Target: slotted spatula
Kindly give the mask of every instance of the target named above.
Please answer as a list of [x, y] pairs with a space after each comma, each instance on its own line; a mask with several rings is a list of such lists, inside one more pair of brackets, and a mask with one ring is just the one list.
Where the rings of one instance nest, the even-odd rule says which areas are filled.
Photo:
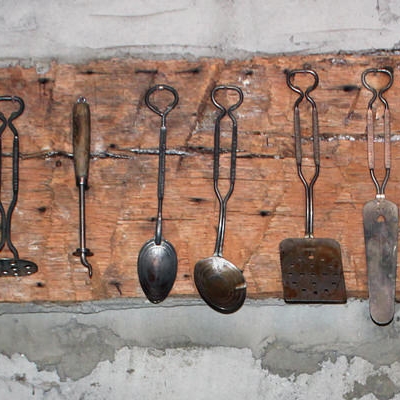
[[[344, 280], [340, 246], [337, 241], [327, 238], [314, 238], [313, 231], [313, 220], [314, 212], [313, 201], [314, 185], [319, 175], [320, 167], [319, 140], [318, 115], [316, 104], [310, 93], [318, 86], [319, 80], [317, 73], [309, 69], [288, 71], [287, 76], [287, 83], [290, 88], [299, 95], [294, 105], [294, 121], [295, 153], [298, 175], [305, 188], [306, 206], [306, 215], [305, 238], [290, 238], [283, 240], [280, 244], [280, 253], [284, 301], [289, 302], [320, 303], [344, 303], [347, 299]], [[309, 184], [302, 171], [302, 159], [300, 119], [299, 105], [304, 98], [312, 105], [312, 130], [314, 166], [314, 174]], [[291, 82], [296, 74], [310, 74], [314, 79], [314, 84], [308, 87], [304, 92]]]

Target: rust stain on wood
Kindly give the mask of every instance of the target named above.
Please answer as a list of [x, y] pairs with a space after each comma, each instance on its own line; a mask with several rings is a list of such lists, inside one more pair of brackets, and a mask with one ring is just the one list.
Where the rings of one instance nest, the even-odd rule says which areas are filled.
[[[314, 91], [319, 111], [321, 139], [321, 174], [315, 189], [315, 233], [317, 237], [331, 237], [341, 243], [348, 296], [367, 297], [367, 282], [362, 221], [362, 206], [375, 195], [366, 160], [365, 114], [369, 93], [361, 89], [360, 76], [364, 68], [391, 64], [395, 71], [395, 83], [387, 95], [392, 110], [393, 169], [386, 196], [395, 203], [400, 197], [400, 115], [399, 110], [400, 89], [396, 76], [400, 63], [400, 56], [356, 56], [319, 55], [258, 58], [227, 63], [216, 59], [189, 61], [147, 61], [132, 59], [117, 59], [98, 61], [82, 65], [53, 64], [49, 72], [40, 76], [34, 68], [9, 67], [0, 70], [0, 83], [3, 94], [18, 95], [26, 101], [26, 111], [17, 121], [21, 141], [20, 194], [13, 220], [13, 239], [23, 257], [35, 261], [40, 271], [32, 277], [0, 279], [0, 301], [78, 301], [120, 297], [144, 297], [139, 284], [136, 269], [137, 255], [144, 241], [153, 236], [157, 205], [156, 192], [157, 151], [159, 119], [145, 107], [143, 99], [146, 91], [154, 83], [164, 83], [174, 86], [180, 94], [180, 105], [169, 115], [164, 212], [164, 234], [177, 250], [179, 261], [178, 276], [170, 296], [198, 296], [193, 281], [193, 269], [197, 260], [213, 253], [219, 209], [212, 188], [212, 153], [215, 110], [210, 101], [210, 91], [215, 84], [236, 84], [244, 90], [244, 103], [237, 111], [239, 135], [236, 187], [228, 206], [227, 226], [224, 256], [244, 271], [250, 298], [282, 297], [282, 288], [278, 245], [286, 237], [302, 237], [304, 228], [304, 207], [303, 188], [296, 175], [292, 126], [292, 107], [295, 96], [286, 86], [284, 70], [308, 64], [320, 74], [320, 86]], [[71, 115], [72, 105], [81, 94], [90, 102], [92, 118], [92, 136], [89, 190], [86, 194], [87, 216], [87, 244], [95, 254], [90, 260], [95, 271], [91, 281], [86, 270], [72, 254], [78, 244], [78, 199], [72, 160]], [[5, 131], [2, 195], [10, 197], [10, 159]], [[223, 154], [221, 158], [222, 178], [228, 174], [229, 155]], [[311, 144], [305, 141], [305, 165], [310, 165]], [[310, 124], [304, 119], [304, 135], [310, 135]], [[383, 116], [378, 111], [378, 130]]]

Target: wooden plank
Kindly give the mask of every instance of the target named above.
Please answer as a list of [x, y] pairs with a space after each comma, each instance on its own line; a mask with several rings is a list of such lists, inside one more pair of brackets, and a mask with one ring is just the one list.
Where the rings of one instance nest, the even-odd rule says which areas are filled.
[[[195, 262], [213, 253], [218, 213], [212, 182], [213, 129], [216, 111], [210, 100], [210, 91], [217, 83], [236, 84], [244, 90], [244, 104], [236, 111], [239, 127], [239, 139], [236, 187], [228, 206], [224, 256], [244, 271], [250, 298], [280, 297], [282, 293], [278, 245], [286, 237], [302, 237], [304, 229], [304, 201], [303, 188], [297, 177], [294, 156], [292, 108], [296, 95], [287, 88], [284, 70], [308, 65], [319, 73], [320, 85], [314, 92], [319, 111], [321, 140], [321, 174], [316, 186], [315, 213], [315, 236], [335, 238], [341, 244], [347, 289], [350, 296], [367, 297], [367, 285], [362, 222], [362, 206], [375, 196], [366, 161], [365, 113], [370, 94], [360, 84], [361, 73], [366, 67], [391, 65], [395, 71], [395, 83], [387, 95], [392, 111], [392, 145], [393, 168], [387, 191], [387, 198], [396, 202], [400, 194], [400, 117], [399, 110], [400, 88], [396, 76], [400, 63], [400, 56], [391, 54], [361, 55], [280, 56], [229, 62], [214, 59], [157, 61], [122, 59], [95, 61], [84, 65], [52, 64], [48, 72], [39, 75], [34, 68], [13, 67], [0, 69], [0, 82], [2, 93], [21, 96], [26, 102], [26, 111], [16, 122], [21, 137], [20, 196], [13, 219], [12, 236], [22, 258], [34, 260], [39, 266], [39, 272], [31, 277], [0, 279], [0, 301], [78, 301], [119, 297], [143, 297], [136, 271], [137, 255], [143, 243], [154, 235], [156, 208], [157, 155], [159, 118], [144, 105], [145, 91], [155, 83], [166, 83], [176, 87], [180, 96], [179, 106], [168, 116], [168, 148], [164, 213], [164, 235], [177, 249], [179, 260], [178, 276], [170, 296], [198, 296], [192, 279]], [[72, 162], [71, 119], [72, 104], [83, 94], [92, 106], [92, 158], [87, 196], [87, 244], [94, 253], [90, 260], [94, 269], [94, 277], [90, 281], [85, 269], [72, 254], [78, 245], [78, 198]], [[2, 194], [6, 200], [10, 198], [10, 136], [7, 130], [4, 134], [4, 160]], [[228, 176], [229, 155], [221, 156], [221, 172], [223, 179]], [[302, 108], [304, 136], [311, 135], [306, 108]], [[312, 165], [310, 142], [304, 145], [305, 165]], [[223, 123], [223, 146], [228, 146], [229, 126]], [[382, 129], [382, 112], [380, 107], [377, 111], [377, 132]]]

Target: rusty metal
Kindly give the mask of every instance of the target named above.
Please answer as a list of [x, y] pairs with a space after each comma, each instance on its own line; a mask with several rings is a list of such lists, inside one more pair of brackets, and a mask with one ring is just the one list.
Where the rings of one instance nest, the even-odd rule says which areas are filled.
[[80, 258], [81, 264], [87, 268], [89, 277], [92, 277], [93, 270], [91, 265], [86, 258], [94, 255], [86, 246], [86, 231], [85, 208], [85, 192], [88, 188], [88, 182], [90, 155], [90, 108], [85, 97], [80, 97], [73, 107], [73, 119], [72, 123], [73, 129], [73, 149], [76, 184], [79, 190], [79, 235], [80, 247], [72, 254]]
[[0, 178], [1, 180], [2, 154], [2, 148], [3, 134], [8, 125], [13, 135], [12, 166], [12, 198], [6, 214], [2, 199], [0, 202], [1, 230], [0, 251], [2, 251], [6, 243], [13, 256], [12, 258], [0, 258], [0, 277], [15, 276], [23, 276], [30, 275], [38, 271], [38, 267], [34, 262], [26, 260], [20, 259], [18, 251], [12, 242], [11, 237], [11, 223], [12, 215], [18, 199], [19, 189], [19, 135], [17, 129], [13, 123], [15, 119], [19, 117], [23, 112], [25, 107], [23, 100], [19, 97], [15, 96], [1, 96], [0, 101], [12, 102], [18, 106], [18, 110], [14, 111], [8, 118], [0, 111]]
[[[172, 244], [163, 238], [162, 231], [162, 209], [164, 196], [165, 176], [166, 140], [167, 136], [166, 117], [175, 107], [178, 104], [179, 98], [177, 91], [172, 87], [167, 85], [156, 85], [148, 90], [145, 97], [145, 102], [148, 107], [161, 118], [161, 123], [159, 141], [159, 153], [158, 186], [157, 190], [158, 202], [157, 220], [156, 225], [155, 236], [144, 244], [139, 253], [137, 267], [140, 284], [144, 293], [149, 300], [154, 303], [158, 303], [164, 300], [168, 295], [173, 286], [176, 278], [178, 261], [176, 252]], [[156, 92], [165, 91], [170, 92], [173, 96], [172, 100], [163, 111], [151, 100], [151, 96]]]
[[[318, 115], [316, 104], [310, 93], [318, 86], [319, 80], [317, 73], [309, 69], [288, 71], [287, 76], [287, 86], [299, 95], [294, 104], [294, 120], [295, 154], [298, 175], [305, 189], [306, 206], [305, 215], [305, 238], [290, 238], [283, 240], [280, 244], [280, 254], [284, 301], [289, 302], [324, 303], [344, 303], [347, 299], [344, 280], [340, 246], [338, 242], [332, 239], [324, 238], [314, 238], [313, 228], [314, 210], [314, 187], [320, 172], [320, 161]], [[305, 99], [310, 103], [312, 111], [312, 134], [313, 146], [314, 174], [309, 183], [304, 176], [302, 166], [302, 143], [299, 105]], [[315, 82], [304, 91], [292, 83], [296, 74], [310, 74]]]
[[[210, 307], [219, 312], [226, 314], [236, 312], [244, 303], [246, 296], [246, 283], [242, 271], [230, 262], [223, 258], [223, 250], [226, 220], [227, 203], [232, 194], [234, 189], [236, 170], [237, 132], [237, 120], [233, 113], [243, 102], [243, 93], [239, 87], [228, 85], [215, 86], [211, 94], [211, 98], [213, 103], [220, 111], [216, 119], [214, 133], [214, 157], [213, 172], [214, 190], [220, 205], [218, 230], [215, 247], [214, 255], [196, 262], [194, 273], [194, 280], [198, 291], [202, 298]], [[219, 162], [221, 149], [220, 146], [220, 125], [222, 118], [227, 115], [231, 119], [232, 125], [230, 169], [229, 188], [224, 197], [219, 190]], [[235, 91], [239, 96], [238, 101], [227, 109], [216, 100], [216, 93], [221, 90], [226, 91]]]
[[[390, 176], [391, 164], [391, 153], [390, 142], [391, 138], [390, 125], [390, 112], [389, 105], [383, 94], [392, 86], [394, 77], [391, 69], [383, 68], [371, 68], [364, 71], [361, 78], [363, 86], [371, 92], [372, 96], [368, 104], [367, 113], [368, 164], [371, 178], [376, 190], [376, 198], [366, 203], [363, 210], [364, 236], [365, 240], [366, 258], [368, 273], [369, 301], [370, 314], [373, 321], [380, 325], [385, 325], [390, 323], [394, 317], [397, 262], [398, 222], [398, 206], [385, 198], [385, 190]], [[384, 106], [384, 162], [385, 174], [381, 184], [375, 174], [374, 113], [374, 103], [378, 98]], [[383, 74], [388, 76], [388, 83], [378, 90], [373, 87], [366, 81], [369, 74]]]

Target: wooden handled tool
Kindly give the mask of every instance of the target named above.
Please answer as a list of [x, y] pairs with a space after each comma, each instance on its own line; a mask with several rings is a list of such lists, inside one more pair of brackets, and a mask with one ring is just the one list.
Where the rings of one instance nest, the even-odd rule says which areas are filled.
[[86, 257], [94, 255], [86, 246], [86, 233], [85, 210], [85, 192], [88, 188], [88, 180], [90, 156], [90, 134], [91, 130], [90, 123], [90, 110], [89, 105], [84, 97], [80, 97], [73, 107], [73, 148], [76, 183], [79, 189], [80, 232], [80, 247], [72, 254], [79, 257], [81, 262], [88, 270], [89, 277], [92, 277], [92, 265], [87, 261]]

